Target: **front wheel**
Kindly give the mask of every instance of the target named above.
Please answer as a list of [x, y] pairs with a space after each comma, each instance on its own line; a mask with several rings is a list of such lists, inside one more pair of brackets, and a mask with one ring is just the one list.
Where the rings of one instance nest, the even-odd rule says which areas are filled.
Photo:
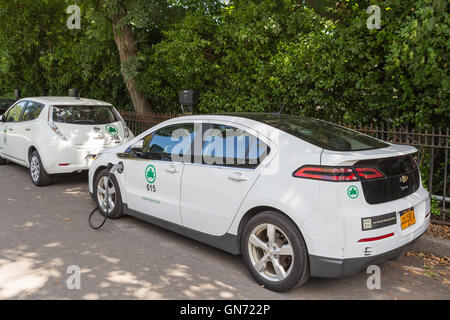
[[266, 211], [254, 216], [247, 224], [244, 229], [241, 242], [243, 258], [250, 272], [257, 282], [270, 290], [283, 292], [304, 284], [310, 278], [309, 267], [309, 260], [306, 245], [301, 234], [291, 221], [279, 213], [270, 211]]
[[51, 175], [47, 174], [42, 164], [42, 162], [38, 152], [36, 151], [35, 151], [31, 154], [30, 159], [30, 176], [33, 184], [37, 186], [45, 186], [51, 184]]
[[114, 175], [109, 176], [109, 172], [107, 169], [103, 169], [95, 178], [94, 183], [94, 193], [96, 202], [100, 212], [104, 216], [106, 216], [111, 219], [117, 219], [123, 217], [123, 208], [120, 191], [119, 185]]

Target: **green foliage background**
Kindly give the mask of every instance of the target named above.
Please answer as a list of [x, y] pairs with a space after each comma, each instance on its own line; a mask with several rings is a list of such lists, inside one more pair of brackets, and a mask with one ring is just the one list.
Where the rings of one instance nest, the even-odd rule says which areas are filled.
[[[339, 1], [327, 10], [332, 19], [321, 16], [303, 0], [242, 0], [238, 1], [152, 0], [69, 1], [53, 0], [0, 0], [0, 94], [8, 94], [19, 86], [25, 96], [43, 94], [64, 95], [71, 86], [80, 88], [83, 96], [109, 101], [122, 109], [133, 110], [122, 76], [134, 76], [142, 90], [160, 113], [179, 113], [177, 99], [179, 90], [193, 88], [200, 92], [200, 112], [242, 111], [277, 111], [285, 103], [285, 112], [301, 114], [334, 121], [368, 124], [387, 121], [393, 124], [426, 127], [434, 126], [447, 127], [450, 121], [449, 97], [450, 87], [448, 59], [450, 30], [448, 8], [445, 0]], [[126, 65], [121, 65], [107, 12], [118, 6], [125, 6], [128, 13], [122, 21], [132, 25], [139, 46], [137, 55]], [[82, 10], [82, 30], [68, 30], [66, 8], [73, 3], [80, 5]], [[382, 29], [367, 30], [366, 21], [370, 15], [365, 11], [371, 3], [381, 7]]]

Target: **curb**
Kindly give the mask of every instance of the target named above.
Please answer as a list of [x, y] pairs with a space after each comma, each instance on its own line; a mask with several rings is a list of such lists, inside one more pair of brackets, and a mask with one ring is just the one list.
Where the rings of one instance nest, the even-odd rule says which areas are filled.
[[445, 257], [450, 257], [450, 239], [447, 239], [435, 237], [425, 234], [416, 241], [412, 248], [419, 251], [426, 253], [431, 253], [437, 256], [442, 257], [447, 256]]

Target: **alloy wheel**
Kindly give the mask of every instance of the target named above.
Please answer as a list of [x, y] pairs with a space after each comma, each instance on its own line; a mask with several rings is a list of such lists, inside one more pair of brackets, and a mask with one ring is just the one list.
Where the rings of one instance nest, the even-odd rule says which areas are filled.
[[249, 236], [248, 245], [248, 253], [252, 264], [254, 268], [259, 274], [261, 276], [269, 281], [278, 282], [285, 280], [290, 274], [292, 270], [294, 259], [294, 252], [290, 241], [284, 232], [280, 228], [273, 224], [261, 224], [254, 228]]
[[113, 181], [106, 176], [102, 176], [99, 180], [97, 187], [97, 197], [99, 205], [104, 213], [109, 213], [114, 210], [115, 206], [116, 198], [116, 192]]
[[36, 155], [32, 156], [30, 163], [30, 170], [31, 176], [33, 181], [36, 182], [39, 180], [40, 174], [40, 165], [39, 160]]

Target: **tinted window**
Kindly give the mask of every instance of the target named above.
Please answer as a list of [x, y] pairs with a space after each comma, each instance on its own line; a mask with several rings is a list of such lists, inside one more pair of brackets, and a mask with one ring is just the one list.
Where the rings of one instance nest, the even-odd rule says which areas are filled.
[[379, 140], [346, 128], [324, 121], [308, 118], [298, 116], [288, 115], [259, 114], [236, 114], [236, 116], [241, 116], [261, 122], [286, 132], [310, 143], [325, 149], [336, 151], [353, 151], [374, 149], [387, 147], [389, 145]]
[[75, 124], [88, 125], [98, 125], [111, 123], [119, 121], [116, 116], [114, 112], [112, 107], [108, 106], [53, 106], [53, 121], [59, 123]]
[[44, 105], [34, 102], [29, 102], [24, 112], [22, 119], [22, 121], [30, 121], [35, 119], [38, 118], [44, 106]]
[[224, 125], [215, 124], [206, 130], [204, 137], [204, 142], [202, 154], [204, 163], [211, 165], [220, 165], [247, 168], [255, 168], [265, 157], [269, 152], [268, 146], [258, 138], [240, 129]]
[[26, 101], [22, 101], [24, 102], [20, 102], [11, 108], [8, 112], [7, 118], [7, 122], [19, 122], [20, 120], [20, 118], [24, 105], [25, 107]]
[[190, 152], [192, 143], [194, 138], [194, 124], [180, 124], [176, 125], [168, 126], [148, 135], [142, 141], [142, 147], [134, 148], [126, 151], [131, 153], [132, 155], [137, 157], [152, 160], [156, 160], [180, 162], [186, 162], [191, 160]]

